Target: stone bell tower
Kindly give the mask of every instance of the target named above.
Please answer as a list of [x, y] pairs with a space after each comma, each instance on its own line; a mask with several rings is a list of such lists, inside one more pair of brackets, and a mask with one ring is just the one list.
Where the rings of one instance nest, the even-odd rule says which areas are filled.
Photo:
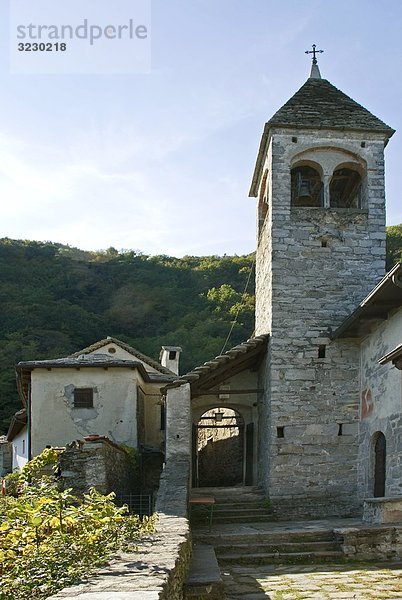
[[394, 130], [320, 76], [314, 46], [313, 63], [310, 76], [294, 96], [265, 124], [249, 195], [258, 198], [256, 289], [256, 335], [271, 334], [268, 353], [260, 374], [263, 396], [260, 400], [260, 478], [265, 490], [282, 516], [348, 514], [357, 511], [361, 501], [356, 495], [356, 476], [358, 437], [358, 381], [359, 371], [358, 348], [354, 340], [332, 341], [331, 334], [383, 276], [385, 271], [385, 228], [384, 149]]

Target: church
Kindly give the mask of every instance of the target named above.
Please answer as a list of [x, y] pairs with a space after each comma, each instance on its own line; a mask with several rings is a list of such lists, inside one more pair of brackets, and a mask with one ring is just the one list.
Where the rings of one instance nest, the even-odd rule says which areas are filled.
[[[307, 82], [265, 123], [252, 178], [250, 196], [257, 199], [256, 328], [254, 337], [166, 385], [167, 419], [166, 462], [191, 455], [191, 486], [260, 485], [279, 519], [360, 515], [366, 498], [390, 498], [402, 509], [402, 264], [385, 274], [385, 211], [384, 150], [395, 131], [321, 76], [314, 46], [313, 63]], [[188, 420], [193, 428], [190, 437]]]
[[[259, 486], [278, 519], [359, 516], [368, 500], [386, 499], [402, 517], [402, 264], [385, 273], [385, 207], [384, 152], [394, 130], [321, 76], [313, 46], [313, 64], [307, 82], [265, 123], [249, 193], [257, 202], [256, 301], [256, 328], [252, 338], [179, 377], [177, 364], [162, 361], [162, 366], [111, 337], [62, 360], [21, 363], [17, 368], [20, 395], [28, 417], [15, 419], [10, 427], [9, 440], [27, 435], [26, 446], [38, 454], [46, 444], [66, 445], [81, 433], [108, 435], [112, 441], [162, 453], [166, 471], [195, 488]], [[165, 355], [176, 360], [180, 347], [166, 348]], [[58, 409], [63, 436], [52, 424]], [[116, 388], [122, 390], [117, 403]]]

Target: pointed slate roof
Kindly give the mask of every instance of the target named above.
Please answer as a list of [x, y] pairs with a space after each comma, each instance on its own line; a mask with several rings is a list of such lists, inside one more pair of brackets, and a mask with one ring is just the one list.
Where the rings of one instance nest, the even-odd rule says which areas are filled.
[[304, 84], [274, 115], [267, 123], [270, 127], [274, 126], [289, 127], [343, 129], [367, 131], [376, 131], [387, 134], [389, 138], [395, 131], [355, 101], [338, 89], [327, 80], [316, 77], [310, 77]]
[[369, 132], [376, 132], [383, 135], [385, 143], [396, 131], [326, 80], [321, 78], [318, 70], [311, 75], [303, 85], [273, 116], [265, 125], [262, 137], [249, 196], [256, 197], [258, 192], [258, 183], [269, 137], [269, 131], [275, 127], [298, 129], [327, 129]]

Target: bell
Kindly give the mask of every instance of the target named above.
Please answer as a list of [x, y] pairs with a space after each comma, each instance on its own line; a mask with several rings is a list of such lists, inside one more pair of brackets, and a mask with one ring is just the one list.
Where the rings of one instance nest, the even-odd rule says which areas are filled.
[[310, 181], [306, 180], [307, 179], [302, 179], [298, 190], [298, 199], [302, 199], [306, 201], [311, 199], [310, 185]]

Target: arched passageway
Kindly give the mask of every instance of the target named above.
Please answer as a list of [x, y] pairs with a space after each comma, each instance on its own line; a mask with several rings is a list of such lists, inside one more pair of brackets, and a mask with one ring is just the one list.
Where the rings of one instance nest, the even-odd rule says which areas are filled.
[[[244, 419], [238, 411], [227, 407], [217, 407], [204, 412], [198, 422], [193, 427], [193, 487], [226, 487], [247, 484], [247, 479], [252, 478], [252, 430], [251, 433], [251, 443], [247, 441], [250, 436], [250, 426], [245, 427]], [[248, 475], [247, 464], [251, 464], [250, 475]]]

